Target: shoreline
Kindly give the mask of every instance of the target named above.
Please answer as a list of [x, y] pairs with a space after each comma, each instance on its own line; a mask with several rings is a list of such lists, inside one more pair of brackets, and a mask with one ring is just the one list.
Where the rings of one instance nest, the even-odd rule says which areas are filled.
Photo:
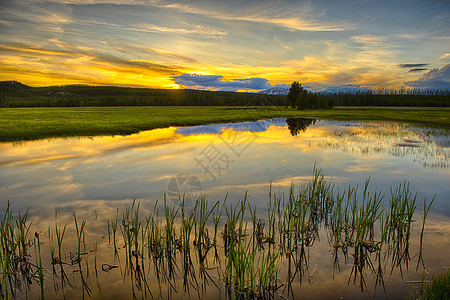
[[0, 108], [0, 142], [12, 142], [50, 138], [58, 138], [83, 136], [120, 135], [134, 134], [141, 131], [172, 126], [186, 126], [253, 121], [274, 118], [311, 118], [341, 121], [387, 121], [400, 122], [418, 126], [449, 130], [450, 126], [449, 120], [450, 108], [394, 107], [337, 107], [333, 109], [311, 110], [299, 110], [282, 107], [236, 107], [156, 106], [146, 106], [142, 107], [86, 107], [64, 108], [60, 107], [50, 108]]

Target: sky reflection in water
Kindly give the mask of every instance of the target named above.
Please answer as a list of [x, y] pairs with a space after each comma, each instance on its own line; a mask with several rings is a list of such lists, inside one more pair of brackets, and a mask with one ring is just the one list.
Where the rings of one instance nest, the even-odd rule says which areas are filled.
[[[262, 208], [266, 207], [270, 180], [275, 188], [285, 189], [292, 183], [301, 184], [309, 180], [315, 163], [335, 185], [343, 187], [349, 184], [362, 184], [370, 175], [372, 190], [384, 190], [391, 185], [395, 186], [406, 180], [410, 182], [413, 190], [418, 190], [420, 202], [424, 197], [431, 198], [436, 192], [437, 198], [434, 209], [450, 217], [450, 191], [447, 186], [450, 181], [449, 160], [449, 136], [447, 131], [409, 127], [398, 123], [317, 121], [308, 119], [275, 119], [266, 121], [158, 129], [128, 136], [58, 139], [43, 140], [30, 142], [0, 144], [0, 178], [1, 208], [5, 208], [7, 199], [18, 209], [53, 209], [78, 201], [104, 200], [109, 201], [118, 201], [136, 198], [141, 201], [162, 197], [173, 178], [198, 178], [198, 187], [212, 199], [223, 199], [228, 192], [231, 199], [240, 198], [248, 191], [250, 200]], [[190, 193], [189, 189], [180, 188], [181, 192]]]

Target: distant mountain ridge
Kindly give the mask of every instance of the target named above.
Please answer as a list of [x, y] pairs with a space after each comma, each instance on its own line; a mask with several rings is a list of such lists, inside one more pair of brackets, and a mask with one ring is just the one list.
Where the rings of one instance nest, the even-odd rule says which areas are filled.
[[315, 85], [313, 86], [307, 85], [302, 86], [307, 90], [311, 92], [324, 94], [345, 93], [375, 93], [375, 90], [360, 85], [354, 84], [346, 84], [342, 85], [333, 86], [319, 85]]
[[273, 87], [275, 88], [272, 88], [260, 91], [258, 94], [275, 95], [287, 95], [289, 93], [289, 89], [287, 88]]
[[[310, 92], [326, 94], [341, 93], [365, 93], [370, 92], [374, 93], [375, 91], [371, 89], [359, 86], [360, 85], [354, 85], [348, 84], [350, 85], [330, 86], [314, 86], [304, 85], [303, 88]], [[258, 92], [258, 94], [275, 95], [288, 95], [290, 89], [288, 88], [273, 87], [275, 88], [266, 89]]]

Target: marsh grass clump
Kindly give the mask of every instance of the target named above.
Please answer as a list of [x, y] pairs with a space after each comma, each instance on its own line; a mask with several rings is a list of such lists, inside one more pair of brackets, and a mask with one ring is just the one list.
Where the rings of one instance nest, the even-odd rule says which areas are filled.
[[445, 272], [446, 273], [433, 275], [431, 281], [425, 280], [425, 276], [422, 278], [421, 283], [420, 290], [411, 292], [409, 299], [422, 300], [431, 300], [450, 299], [450, 269]]
[[[56, 239], [58, 250], [58, 256], [56, 257], [55, 258], [52, 254], [52, 263], [53, 265], [58, 264], [62, 265], [63, 261], [63, 257], [62, 244], [66, 230], [67, 224], [65, 224], [61, 231], [61, 229], [58, 224], [57, 217], [57, 211], [55, 211], [55, 229]], [[49, 237], [50, 235], [50, 227], [49, 229]], [[51, 239], [53, 240], [53, 235]]]
[[419, 256], [418, 263], [417, 261], [416, 271], [418, 270], [420, 262], [425, 270], [425, 264], [423, 258], [423, 250], [422, 252], [423, 246], [423, 241], [425, 225], [428, 213], [434, 201], [436, 196], [434, 196], [430, 202], [428, 206], [427, 207], [427, 203], [426, 199], [424, 199], [423, 216], [422, 221], [422, 225], [420, 237]]
[[[74, 256], [71, 252], [71, 265], [78, 265], [78, 271], [80, 275], [81, 282], [82, 288], [82, 294], [84, 299], [85, 292], [90, 298], [92, 292], [86, 278], [89, 274], [89, 268], [88, 261], [89, 260], [85, 259], [85, 269], [87, 274], [84, 273], [81, 262], [83, 257], [89, 253], [86, 252], [85, 235], [85, 229], [86, 221], [83, 219], [80, 223], [78, 222], [75, 213], [74, 216], [74, 220], [77, 238], [77, 251]], [[83, 246], [83, 252], [81, 251]]]
[[39, 282], [41, 295], [41, 299], [45, 299], [44, 288], [44, 278], [42, 261], [41, 254], [41, 245], [39, 236], [40, 236], [38, 232], [35, 232], [35, 238], [34, 242], [35, 250], [35, 257]]
[[[231, 206], [230, 210], [226, 209], [227, 218], [222, 235], [225, 245], [225, 265], [224, 276], [228, 294], [231, 298], [246, 299], [264, 299], [273, 297], [273, 295], [280, 287], [278, 278], [279, 254], [275, 251], [264, 251], [262, 244], [262, 238], [263, 234], [260, 221], [255, 222], [255, 210], [249, 209], [252, 217], [253, 230], [253, 234], [247, 234], [247, 222], [244, 221], [244, 217], [248, 203], [247, 199], [245, 196], [243, 200], [238, 202], [235, 206]], [[260, 241], [255, 245], [255, 239]]]
[[404, 183], [395, 188], [390, 188], [391, 198], [389, 206], [390, 210], [388, 225], [389, 229], [387, 235], [389, 251], [392, 251], [392, 261], [393, 259], [392, 267], [397, 266], [401, 267], [402, 263], [406, 263], [410, 260], [409, 249], [411, 230], [411, 226], [412, 220], [416, 207], [415, 205], [417, 194], [411, 194], [409, 183]]
[[[28, 292], [29, 286], [34, 282], [40, 283], [42, 291], [43, 283], [42, 266], [40, 252], [35, 253], [36, 260], [36, 264], [33, 264], [31, 255], [28, 249], [33, 246], [35, 240], [31, 240], [28, 236], [31, 222], [28, 222], [28, 211], [24, 214], [19, 214], [15, 218], [10, 210], [10, 204], [9, 201], [3, 218], [0, 223], [0, 259], [2, 278], [0, 282], [0, 287], [2, 299], [15, 298], [18, 291], [23, 292]], [[38, 238], [38, 247], [41, 247]]]
[[[193, 210], [194, 215], [194, 219], [195, 237], [193, 243], [197, 248], [199, 256], [199, 259], [201, 263], [206, 259], [206, 256], [210, 249], [215, 245], [214, 241], [210, 238], [207, 226], [208, 221], [215, 210], [219, 205], [219, 201], [216, 202], [211, 209], [208, 209], [208, 203], [203, 195], [196, 202], [195, 206]], [[215, 219], [215, 231], [217, 227], [219, 220]], [[216, 236], [216, 230], [215, 233]]]

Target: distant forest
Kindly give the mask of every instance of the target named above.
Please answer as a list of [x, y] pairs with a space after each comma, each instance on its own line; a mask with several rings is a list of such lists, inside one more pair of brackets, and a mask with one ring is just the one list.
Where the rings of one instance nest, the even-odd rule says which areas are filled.
[[169, 89], [132, 88], [109, 86], [98, 86], [76, 85], [41, 87], [30, 87], [22, 84], [16, 81], [4, 81], [0, 83], [0, 107], [66, 107], [89, 106], [245, 106], [249, 105], [256, 106], [274, 106], [287, 104], [286, 96], [278, 95], [266, 95], [260, 94], [195, 90], [181, 89], [177, 90]]
[[354, 93], [315, 94], [314, 97], [320, 101], [340, 106], [412, 106], [435, 107], [450, 107], [450, 91], [421, 91], [424, 93], [405, 93], [401, 91], [396, 91], [395, 90], [385, 93], [366, 92]]
[[[0, 107], [67, 107], [90, 106], [285, 106], [289, 105], [286, 95], [270, 95], [250, 93], [192, 90], [185, 89], [177, 90], [165, 89], [133, 88], [106, 86], [70, 85], [63, 86], [35, 87], [27, 86], [16, 81], [2, 81], [0, 85]], [[327, 94], [315, 93], [310, 100], [317, 103], [326, 103], [325, 107], [339, 106], [421, 106], [444, 107], [450, 106], [450, 92], [446, 91], [434, 92], [426, 91], [419, 93], [412, 93], [394, 92], [381, 94], [368, 92], [362, 93], [341, 93]], [[324, 107], [323, 105], [312, 105], [311, 108]]]

